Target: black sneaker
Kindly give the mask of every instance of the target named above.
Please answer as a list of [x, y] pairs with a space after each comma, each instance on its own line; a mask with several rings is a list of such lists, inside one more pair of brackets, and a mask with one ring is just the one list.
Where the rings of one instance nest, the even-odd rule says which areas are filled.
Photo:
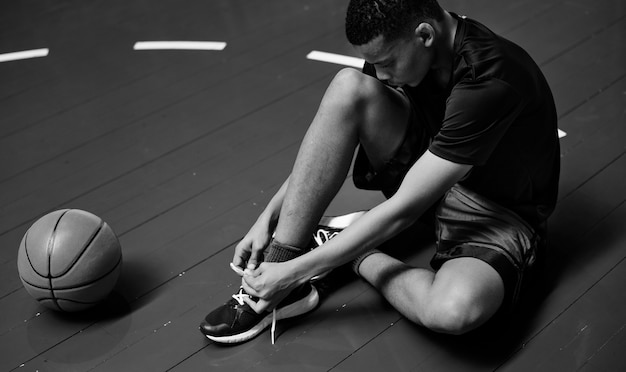
[[[311, 250], [315, 249], [336, 236], [340, 232], [367, 212], [363, 211], [356, 212], [339, 216], [324, 216], [320, 221], [317, 228], [314, 232], [310, 243], [308, 247]], [[326, 272], [319, 275], [317, 275], [311, 278], [311, 282], [319, 280], [330, 273]]]
[[[274, 312], [265, 312], [259, 315], [243, 301], [246, 296], [250, 297], [241, 287], [237, 294], [232, 295], [232, 299], [225, 304], [217, 308], [206, 316], [200, 327], [200, 331], [208, 338], [216, 342], [229, 344], [245, 342], [255, 337], [276, 321], [304, 314], [314, 309], [319, 304], [319, 295], [314, 286], [307, 284], [295, 290], [280, 303]], [[350, 214], [339, 216], [326, 216], [321, 219], [308, 247], [310, 250], [315, 249], [334, 237], [366, 212], [355, 212]], [[312, 278], [311, 282], [320, 279], [328, 273], [325, 273]]]
[[242, 300], [247, 296], [251, 298], [242, 288], [225, 304], [217, 308], [207, 315], [200, 326], [200, 330], [206, 337], [215, 342], [229, 344], [245, 342], [255, 337], [278, 320], [294, 317], [311, 311], [319, 304], [319, 295], [316, 289], [311, 285], [307, 284], [298, 288], [288, 295], [278, 306], [274, 312], [270, 311], [258, 314]]

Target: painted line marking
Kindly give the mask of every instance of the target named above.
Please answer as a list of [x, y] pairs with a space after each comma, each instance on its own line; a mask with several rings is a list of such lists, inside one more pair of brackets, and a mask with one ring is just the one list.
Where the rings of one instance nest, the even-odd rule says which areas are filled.
[[318, 61], [331, 63], [344, 65], [353, 67], [361, 69], [364, 64], [364, 59], [354, 57], [337, 54], [318, 51], [312, 51], [307, 55], [307, 59]]
[[558, 137], [561, 138], [565, 137], [567, 134], [567, 133], [559, 129], [558, 130]]
[[43, 49], [38, 49], [15, 52], [10, 53], [0, 54], [0, 62], [5, 62], [19, 60], [34, 58], [44, 57], [49, 54], [49, 49], [45, 48], [41, 48]]
[[198, 41], [142, 41], [135, 43], [133, 49], [136, 50], [223, 50], [227, 44], [226, 42], [205, 41], [200, 42]]

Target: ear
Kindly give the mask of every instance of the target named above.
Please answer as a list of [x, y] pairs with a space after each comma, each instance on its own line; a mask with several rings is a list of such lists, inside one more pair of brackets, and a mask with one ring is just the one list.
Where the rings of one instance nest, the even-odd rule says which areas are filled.
[[420, 39], [424, 45], [424, 46], [429, 47], [433, 46], [435, 35], [435, 30], [432, 25], [426, 22], [422, 22], [417, 26], [415, 30], [415, 34], [416, 38]]

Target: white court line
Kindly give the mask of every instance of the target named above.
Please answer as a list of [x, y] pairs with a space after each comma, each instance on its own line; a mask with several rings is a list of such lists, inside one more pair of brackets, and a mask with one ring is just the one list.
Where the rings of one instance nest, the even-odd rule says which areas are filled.
[[133, 49], [136, 50], [223, 50], [227, 44], [226, 42], [205, 41], [200, 42], [198, 41], [144, 41], [140, 42], [135, 42]]
[[43, 49], [38, 49], [15, 52], [10, 53], [0, 54], [0, 62], [3, 62], [19, 60], [34, 58], [44, 57], [49, 54], [49, 49], [45, 48], [41, 48]]
[[[312, 51], [307, 55], [307, 59], [349, 66], [357, 68], [362, 68], [364, 63], [364, 59], [337, 54], [318, 51]], [[561, 138], [566, 137], [567, 133], [559, 129], [558, 130], [558, 137]]]
[[359, 69], [363, 67], [364, 63], [364, 59], [354, 57], [337, 54], [318, 51], [311, 51], [307, 56], [308, 59], [318, 61], [331, 63], [344, 65], [354, 67]]

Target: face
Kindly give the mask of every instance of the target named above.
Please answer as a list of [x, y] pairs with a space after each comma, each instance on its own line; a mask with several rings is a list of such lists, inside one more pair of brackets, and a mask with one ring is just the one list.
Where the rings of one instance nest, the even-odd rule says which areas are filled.
[[418, 37], [398, 40], [390, 42], [386, 42], [382, 36], [378, 36], [367, 44], [356, 46], [356, 50], [360, 53], [367, 62], [374, 65], [378, 79], [385, 82], [390, 85], [396, 87], [406, 85], [414, 87], [420, 83], [430, 68], [432, 61], [432, 53], [431, 48], [427, 47], [423, 39]]

